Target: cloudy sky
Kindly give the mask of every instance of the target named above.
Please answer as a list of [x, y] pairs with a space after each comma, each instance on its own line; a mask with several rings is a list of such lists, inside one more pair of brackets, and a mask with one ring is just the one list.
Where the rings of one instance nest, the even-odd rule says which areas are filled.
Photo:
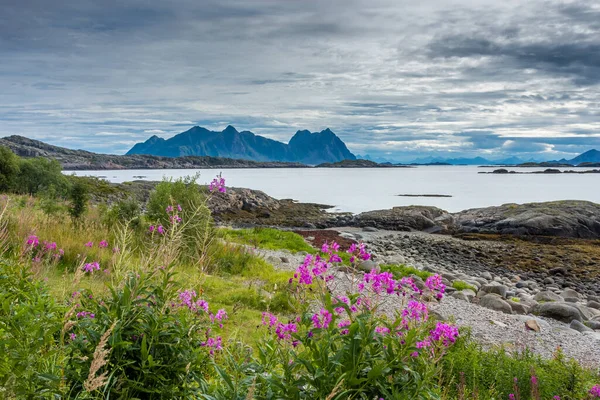
[[122, 153], [155, 133], [166, 138], [196, 125], [222, 130], [227, 124], [286, 142], [298, 128], [318, 131], [330, 126], [353, 152], [403, 161], [426, 156], [485, 156], [493, 159], [513, 155], [523, 158], [549, 159], [568, 158], [594, 147], [600, 149], [600, 2], [596, 0], [547, 1], [537, 0], [183, 0], [162, 1], [130, 0], [0, 0], [0, 136], [18, 134], [64, 146], [101, 152]]

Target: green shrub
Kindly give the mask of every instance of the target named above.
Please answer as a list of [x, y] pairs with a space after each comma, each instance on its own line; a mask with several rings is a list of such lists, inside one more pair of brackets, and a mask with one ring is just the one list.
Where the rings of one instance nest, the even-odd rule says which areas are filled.
[[58, 393], [63, 362], [67, 354], [58, 344], [63, 323], [63, 316], [66, 312], [66, 308], [59, 306], [48, 293], [44, 284], [33, 279], [27, 268], [0, 260], [0, 389], [0, 395], [4, 398], [41, 398], [51, 393]]
[[426, 271], [420, 270], [414, 267], [408, 266], [401, 264], [393, 264], [389, 265], [381, 265], [380, 268], [383, 271], [391, 272], [393, 274], [395, 279], [399, 279], [403, 277], [408, 277], [412, 275], [417, 276], [423, 280], [425, 280], [429, 277], [433, 275], [432, 273]]
[[195, 183], [196, 177], [186, 177], [174, 181], [166, 180], [159, 183], [151, 194], [147, 204], [147, 216], [150, 221], [158, 225], [169, 226], [172, 218], [176, 216], [181, 218], [184, 225], [182, 234], [183, 245], [182, 260], [196, 264], [202, 265], [206, 263], [207, 252], [214, 236], [214, 228], [210, 211], [206, 204], [208, 200], [204, 191]]
[[62, 174], [62, 168], [59, 162], [54, 159], [39, 158], [25, 159], [20, 159], [19, 164], [19, 171], [14, 184], [13, 189], [16, 193], [27, 194], [36, 194], [53, 186], [60, 196], [67, 196], [70, 185], [66, 176]]
[[477, 292], [477, 288], [463, 281], [457, 280], [456, 280], [452, 282], [452, 287], [457, 290], [459, 291], [467, 289], [471, 290], [476, 293]]
[[13, 188], [16, 178], [19, 173], [19, 158], [8, 148], [0, 145], [0, 192], [6, 192]]
[[[206, 390], [204, 376], [207, 372], [211, 353], [219, 348], [221, 339], [213, 334], [220, 329], [210, 321], [209, 314], [195, 304], [199, 299], [193, 291], [177, 292], [172, 272], [159, 269], [153, 273], [131, 274], [122, 287], [111, 287], [109, 297], [97, 297], [86, 290], [74, 299], [81, 305], [76, 309], [79, 313], [74, 327], [69, 333], [70, 340], [70, 356], [66, 368], [66, 377], [70, 393], [74, 394], [89, 391], [99, 394], [110, 394], [111, 398], [137, 398], [152, 399], [175, 398], [193, 398]], [[103, 357], [98, 357], [98, 349], [107, 351]], [[218, 340], [219, 344], [212, 345], [209, 339]], [[91, 369], [95, 365], [101, 364], [100, 369]], [[96, 389], [90, 391], [90, 385]]]
[[103, 222], [110, 228], [122, 223], [125, 223], [134, 228], [139, 228], [143, 226], [141, 206], [138, 201], [132, 198], [121, 200], [114, 204], [103, 213]]
[[79, 221], [83, 216], [87, 210], [87, 205], [89, 197], [88, 189], [86, 185], [82, 182], [77, 182], [73, 184], [73, 185], [69, 194], [70, 205], [69, 206], [69, 213], [74, 221]]

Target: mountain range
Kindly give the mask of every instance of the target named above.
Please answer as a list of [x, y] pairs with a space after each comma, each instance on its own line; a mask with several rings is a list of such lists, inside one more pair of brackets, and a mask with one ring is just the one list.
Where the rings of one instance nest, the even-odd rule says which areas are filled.
[[197, 126], [167, 139], [161, 138], [155, 135], [144, 142], [135, 144], [126, 155], [150, 155], [168, 157], [197, 156], [206, 156], [263, 161], [297, 162], [312, 165], [324, 163], [333, 163], [345, 160], [355, 160], [356, 158], [348, 149], [342, 140], [329, 129], [313, 133], [307, 130], [297, 131], [287, 144], [246, 131], [239, 132], [233, 126], [229, 126], [221, 132], [213, 131]]

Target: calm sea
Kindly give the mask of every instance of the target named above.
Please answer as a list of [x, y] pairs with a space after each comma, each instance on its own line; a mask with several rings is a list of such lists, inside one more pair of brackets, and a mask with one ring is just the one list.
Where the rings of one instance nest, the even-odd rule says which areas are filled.
[[[477, 174], [481, 171], [491, 171], [496, 168], [480, 168], [472, 166], [423, 166], [414, 168], [339, 169], [256, 169], [190, 170], [116, 170], [64, 172], [70, 174], [96, 176], [118, 183], [137, 179], [150, 180], [160, 180], [164, 177], [176, 178], [200, 173], [199, 183], [208, 183], [219, 171], [226, 179], [227, 185], [261, 190], [278, 199], [293, 199], [303, 202], [310, 202], [333, 205], [337, 211], [360, 212], [409, 205], [431, 205], [453, 212], [466, 209], [513, 203], [538, 202], [556, 200], [587, 200], [600, 203], [600, 174], [566, 174], [562, 175], [544, 174], [503, 175], [493, 174]], [[399, 197], [400, 194], [425, 194], [448, 195], [453, 197]], [[507, 168], [511, 170], [530, 172], [536, 170], [529, 168]]]

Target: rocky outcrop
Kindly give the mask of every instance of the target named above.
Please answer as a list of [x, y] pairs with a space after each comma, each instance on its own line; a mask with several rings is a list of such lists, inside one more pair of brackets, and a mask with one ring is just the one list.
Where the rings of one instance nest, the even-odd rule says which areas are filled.
[[584, 201], [557, 201], [552, 202], [520, 204], [506, 204], [501, 206], [473, 209], [452, 214], [438, 208], [429, 206], [417, 206], [397, 207], [387, 210], [370, 211], [357, 215], [353, 221], [356, 226], [371, 226], [383, 229], [403, 231], [422, 231], [434, 233], [473, 233], [496, 234], [527, 236], [549, 236], [592, 239], [600, 238], [600, 204]]
[[383, 229], [401, 231], [422, 231], [434, 233], [443, 232], [453, 229], [454, 223], [452, 215], [445, 211], [436, 207], [424, 206], [408, 206], [406, 207], [395, 207], [389, 210], [381, 210], [365, 212], [357, 215], [353, 222], [356, 226], [365, 227], [369, 226]]
[[457, 230], [465, 232], [490, 233], [520, 235], [530, 235], [553, 236], [580, 238], [600, 238], [600, 204], [584, 201], [559, 201], [555, 202], [533, 203], [519, 205], [515, 204], [506, 204], [501, 206], [467, 210], [453, 214]]

